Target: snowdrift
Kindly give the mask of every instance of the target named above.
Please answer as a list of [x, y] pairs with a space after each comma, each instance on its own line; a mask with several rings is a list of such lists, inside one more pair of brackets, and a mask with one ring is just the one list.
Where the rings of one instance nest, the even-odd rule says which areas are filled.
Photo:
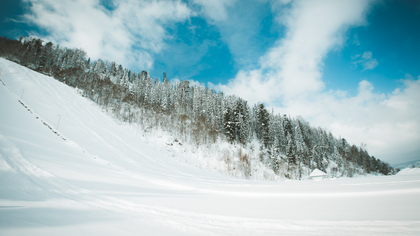
[[100, 108], [80, 95], [78, 91], [50, 78], [0, 58], [1, 75], [0, 92], [0, 231], [2, 235], [207, 235], [306, 235], [310, 234], [335, 235], [417, 235], [420, 231], [420, 206], [418, 202], [420, 195], [420, 174], [336, 179], [332, 181], [297, 181], [267, 182], [242, 180], [188, 165], [168, 150], [154, 148], [151, 141], [156, 142], [158, 138], [151, 140], [132, 127], [119, 124], [102, 112]]

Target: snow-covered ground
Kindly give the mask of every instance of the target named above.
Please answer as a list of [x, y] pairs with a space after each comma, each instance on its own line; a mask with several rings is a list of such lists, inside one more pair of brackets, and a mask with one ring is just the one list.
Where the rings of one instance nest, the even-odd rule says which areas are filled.
[[159, 150], [132, 128], [117, 123], [92, 102], [80, 96], [77, 91], [55, 80], [0, 58], [1, 78], [5, 85], [0, 82], [0, 235], [420, 235], [420, 173], [400, 174], [393, 176], [376, 176], [318, 181], [253, 181], [238, 179], [189, 165], [165, 149]]

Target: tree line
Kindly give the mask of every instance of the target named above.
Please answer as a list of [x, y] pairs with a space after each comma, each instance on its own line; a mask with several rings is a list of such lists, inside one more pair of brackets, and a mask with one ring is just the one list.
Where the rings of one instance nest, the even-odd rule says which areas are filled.
[[158, 128], [170, 134], [177, 140], [199, 147], [203, 147], [222, 141], [238, 147], [258, 149], [248, 153], [239, 152], [238, 167], [246, 179], [252, 175], [250, 159], [255, 158], [280, 178], [300, 179], [316, 167], [332, 176], [353, 176], [357, 174], [378, 173], [386, 175], [396, 172], [389, 164], [369, 155], [365, 148], [350, 144], [343, 138], [337, 138], [323, 129], [312, 127], [300, 117], [293, 118], [271, 112], [261, 103], [251, 105], [237, 96], [226, 96], [220, 92], [184, 81], [175, 82], [167, 79], [165, 72], [162, 79], [151, 77], [147, 71], [136, 73], [114, 62], [99, 59], [92, 62], [83, 49], [72, 49], [34, 38], [22, 38], [16, 41], [0, 36], [0, 56], [34, 70], [53, 77], [58, 80], [82, 91], [82, 95], [97, 103], [116, 118], [124, 122], [136, 123], [146, 132]]

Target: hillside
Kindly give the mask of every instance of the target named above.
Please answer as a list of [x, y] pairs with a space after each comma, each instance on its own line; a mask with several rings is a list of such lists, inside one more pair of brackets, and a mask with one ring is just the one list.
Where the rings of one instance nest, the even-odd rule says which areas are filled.
[[233, 176], [255, 180], [305, 179], [316, 167], [333, 177], [350, 177], [369, 174], [393, 174], [394, 170], [390, 165], [370, 155], [364, 148], [349, 144], [345, 138], [338, 138], [321, 128], [311, 127], [309, 123], [300, 118], [292, 118], [285, 115], [270, 113], [262, 103], [250, 105], [244, 100], [235, 96], [225, 96], [221, 93], [198, 85], [191, 86], [189, 81], [174, 82], [167, 79], [164, 72], [163, 80], [151, 77], [146, 71], [137, 74], [113, 62], [99, 60], [92, 62], [87, 58], [84, 50], [63, 48], [58, 45], [54, 46], [51, 42], [45, 43], [38, 39], [23, 39], [19, 41], [0, 38], [0, 55], [27, 67], [53, 77], [70, 86], [77, 88], [81, 95], [93, 101], [107, 113], [120, 122], [136, 128], [149, 139], [154, 139], [153, 143], [161, 143], [155, 139], [164, 137], [165, 142], [174, 152], [182, 153], [182, 158], [189, 155], [189, 163], [195, 162], [196, 166], [214, 170]]
[[154, 148], [143, 133], [106, 115], [101, 108], [90, 100], [80, 96], [80, 91], [51, 78], [1, 58], [0, 94], [0, 231], [2, 235], [196, 235], [308, 235], [312, 234], [335, 235], [416, 235], [420, 230], [420, 207], [417, 203], [420, 196], [419, 174], [335, 179], [318, 182], [308, 180], [275, 182], [243, 180], [192, 166], [179, 156], [165, 150]]
[[420, 160], [414, 160], [416, 161], [412, 161], [403, 163], [396, 164], [395, 163], [394, 168], [404, 169], [405, 168], [411, 168], [420, 167]]

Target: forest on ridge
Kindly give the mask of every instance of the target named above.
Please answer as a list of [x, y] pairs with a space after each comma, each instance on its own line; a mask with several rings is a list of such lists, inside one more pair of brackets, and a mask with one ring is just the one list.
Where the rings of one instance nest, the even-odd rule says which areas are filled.
[[265, 179], [301, 179], [317, 168], [333, 177], [352, 176], [366, 174], [392, 174], [396, 171], [388, 164], [372, 156], [362, 147], [350, 144], [343, 138], [338, 138], [321, 128], [315, 128], [301, 118], [293, 118], [283, 114], [276, 114], [265, 107], [263, 103], [251, 104], [238, 96], [227, 96], [217, 91], [197, 85], [191, 85], [189, 81], [177, 81], [167, 80], [165, 72], [162, 79], [151, 77], [147, 71], [135, 73], [114, 62], [102, 60], [91, 61], [83, 50], [67, 48], [34, 38], [23, 38], [16, 40], [0, 37], [0, 56], [14, 62], [54, 78], [80, 91], [82, 95], [95, 102], [105, 111], [119, 121], [138, 125], [145, 133], [159, 130], [173, 137], [173, 142], [169, 145], [189, 145], [197, 149], [206, 150], [217, 157], [223, 165], [217, 167], [222, 173], [253, 180], [258, 175]]

